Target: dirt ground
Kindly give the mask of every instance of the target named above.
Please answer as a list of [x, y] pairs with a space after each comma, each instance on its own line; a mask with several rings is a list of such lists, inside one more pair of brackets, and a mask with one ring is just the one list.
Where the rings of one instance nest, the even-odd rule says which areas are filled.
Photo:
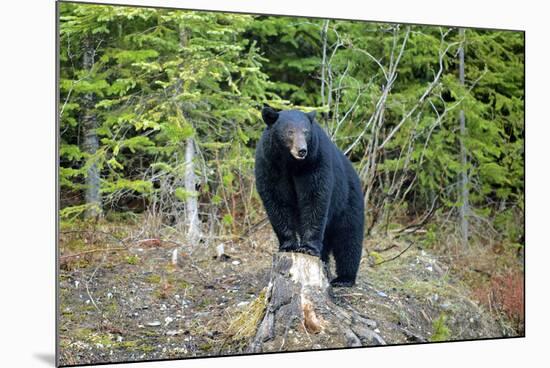
[[[172, 265], [173, 243], [154, 240], [133, 242], [113, 251], [87, 253], [77, 257], [65, 257], [76, 252], [66, 251], [64, 245], [79, 235], [69, 234], [61, 237], [61, 264], [59, 288], [60, 303], [59, 308], [60, 364], [67, 365], [159, 359], [183, 358], [242, 353], [246, 342], [233, 340], [227, 331], [230, 322], [254, 301], [268, 282], [272, 257], [276, 244], [269, 226], [265, 226], [244, 241], [225, 244], [226, 259], [216, 259], [214, 246], [191, 249], [181, 255], [178, 267]], [[456, 340], [501, 337], [511, 333], [485, 310], [470, 299], [467, 289], [451, 273], [445, 263], [413, 245], [397, 259], [372, 267], [373, 259], [364, 254], [356, 287], [334, 289], [334, 297], [339, 304], [347, 304], [376, 323], [376, 331], [389, 344], [415, 343], [442, 340]], [[106, 237], [97, 237], [93, 246], [118, 246]], [[405, 249], [395, 247], [380, 254], [387, 260]], [[365, 243], [370, 250], [376, 245]], [[338, 346], [322, 346], [329, 349]]]

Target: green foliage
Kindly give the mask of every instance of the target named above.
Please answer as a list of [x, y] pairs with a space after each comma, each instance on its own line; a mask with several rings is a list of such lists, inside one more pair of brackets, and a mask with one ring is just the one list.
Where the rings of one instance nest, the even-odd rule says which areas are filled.
[[427, 226], [427, 231], [425, 235], [422, 239], [422, 244], [427, 248], [431, 248], [438, 240], [438, 234], [436, 226], [432, 224], [431, 224]]
[[432, 335], [430, 341], [435, 342], [445, 341], [449, 341], [451, 336], [451, 332], [449, 328], [446, 324], [447, 316], [442, 313], [437, 319], [433, 321], [432, 326]]
[[233, 217], [229, 214], [225, 214], [223, 217], [223, 223], [227, 226], [231, 226], [233, 223]]
[[105, 183], [105, 185], [101, 190], [106, 193], [111, 193], [123, 190], [128, 190], [143, 194], [147, 194], [153, 192], [153, 186], [151, 182], [142, 180], [129, 180], [122, 178], [115, 181]]
[[[458, 175], [466, 170], [470, 179], [471, 205], [478, 215], [494, 219], [502, 231], [510, 223], [502, 212], [513, 208], [515, 218], [521, 217], [524, 186], [524, 34], [517, 32], [468, 29], [463, 41], [456, 29], [428, 26], [406, 26], [378, 23], [266, 16], [64, 3], [60, 4], [60, 194], [81, 199], [62, 209], [62, 218], [71, 218], [83, 212], [86, 171], [94, 164], [99, 168], [103, 207], [114, 208], [126, 198], [164, 199], [163, 186], [171, 188], [168, 196], [182, 206], [191, 195], [199, 199], [202, 213], [217, 213], [227, 229], [247, 223], [260, 214], [258, 199], [253, 190], [254, 149], [264, 127], [259, 111], [265, 102], [277, 108], [299, 107], [307, 111], [317, 108], [319, 121], [342, 149], [350, 148], [348, 155], [361, 175], [364, 186], [373, 189], [368, 206], [407, 213], [426, 212], [435, 198], [440, 198], [446, 211], [460, 205], [457, 188]], [[96, 101], [89, 112], [97, 118], [100, 145], [93, 155], [83, 148], [82, 112], [89, 95]], [[195, 141], [197, 191], [186, 191], [179, 181], [185, 170], [185, 144], [188, 139]], [[401, 44], [403, 52], [380, 119], [367, 125], [374, 113]], [[459, 155], [458, 110], [464, 110], [467, 130], [464, 142], [468, 152], [467, 166], [462, 166]], [[456, 53], [461, 41], [465, 47], [466, 84], [459, 83]], [[376, 149], [375, 166], [366, 167], [374, 142], [379, 145], [400, 122], [404, 122], [383, 148]], [[95, 53], [92, 68], [83, 68], [83, 44], [90, 44]], [[441, 66], [441, 76], [423, 101], [419, 101]], [[505, 236], [518, 239], [520, 227]], [[435, 241], [435, 230], [428, 235], [428, 243]], [[403, 182], [401, 190], [392, 190], [393, 184]], [[329, 101], [328, 87], [334, 89]]]
[[523, 225], [523, 219], [522, 212], [516, 208], [510, 208], [496, 214], [494, 218], [494, 225], [496, 230], [501, 234], [502, 234], [504, 239], [507, 240], [510, 245], [517, 247], [522, 247], [524, 244], [518, 244], [524, 232]]
[[[235, 173], [250, 175], [253, 162], [251, 139], [258, 139], [260, 126], [258, 110], [266, 97], [268, 77], [262, 70], [262, 63], [267, 60], [260, 55], [257, 45], [243, 36], [252, 17], [241, 15], [63, 3], [61, 7], [61, 62], [60, 85], [63, 103], [61, 116], [60, 179], [62, 190], [81, 189], [87, 168], [94, 162], [101, 168], [101, 191], [104, 195], [104, 205], [113, 205], [126, 193], [149, 195], [154, 194], [154, 183], [144, 177], [150, 168], [176, 174], [184, 155], [182, 142], [191, 137], [198, 137], [198, 145], [205, 144], [201, 156], [208, 162], [216, 161], [225, 171], [223, 181], [215, 172], [202, 179], [211, 187], [234, 181]], [[87, 156], [81, 152], [79, 123], [82, 100], [90, 93], [98, 98], [93, 113], [101, 124], [96, 130], [100, 140], [100, 154]], [[95, 51], [93, 67], [89, 70], [82, 69], [82, 49], [79, 45], [90, 41]], [[173, 195], [183, 202], [190, 194], [179, 187]]]
[[62, 209], [61, 208], [60, 215], [61, 220], [66, 222], [70, 222], [80, 216], [85, 212], [89, 210], [91, 206], [90, 204], [81, 204], [83, 205], [69, 206], [66, 207]]
[[179, 187], [175, 190], [174, 194], [180, 201], [185, 202], [189, 197], [193, 196], [197, 196], [197, 192], [191, 192], [184, 189], [186, 188]]
[[371, 256], [375, 265], [378, 264], [382, 263], [384, 260], [384, 258], [379, 253], [375, 251], [371, 251], [369, 254], [370, 258]]

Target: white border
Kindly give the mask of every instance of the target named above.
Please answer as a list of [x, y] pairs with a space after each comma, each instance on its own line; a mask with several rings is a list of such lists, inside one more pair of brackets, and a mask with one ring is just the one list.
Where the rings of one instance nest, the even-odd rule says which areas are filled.
[[[548, 131], [547, 96], [549, 68], [547, 14], [544, 2], [463, 0], [459, 1], [381, 0], [374, 1], [340, 0], [335, 1], [295, 0], [243, 1], [229, 0], [136, 0], [109, 2], [191, 8], [388, 21], [519, 29], [526, 30], [527, 90], [526, 116], [527, 122], [527, 337], [523, 339], [453, 343], [319, 352], [129, 364], [122, 367], [213, 367], [223, 365], [227, 367], [288, 366], [393, 366], [398, 364], [409, 367], [443, 366], [460, 368], [483, 366], [516, 367], [534, 361], [544, 362], [544, 343], [548, 335], [548, 300], [547, 291], [549, 248], [545, 226], [550, 208], [548, 197]], [[1, 141], [0, 212], [1, 276], [0, 329], [2, 334], [0, 362], [5, 367], [21, 366], [30, 367], [52, 366], [54, 350], [54, 253], [55, 196], [54, 59], [54, 0], [13, 0], [1, 4], [0, 20]]]

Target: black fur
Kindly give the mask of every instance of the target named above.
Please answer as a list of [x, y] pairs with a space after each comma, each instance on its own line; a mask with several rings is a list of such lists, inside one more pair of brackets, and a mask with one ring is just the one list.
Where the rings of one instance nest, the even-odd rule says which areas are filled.
[[[361, 256], [364, 224], [364, 214], [363, 197], [359, 179], [349, 160], [332, 142], [315, 120], [315, 114], [291, 110], [278, 112], [266, 106], [262, 111], [262, 116], [267, 126], [257, 146], [255, 170], [257, 188], [273, 228], [278, 238], [280, 251], [302, 252], [321, 257], [326, 264], [332, 252], [335, 260], [337, 277], [330, 282], [335, 286], [354, 286]], [[306, 150], [306, 157], [301, 157]]]

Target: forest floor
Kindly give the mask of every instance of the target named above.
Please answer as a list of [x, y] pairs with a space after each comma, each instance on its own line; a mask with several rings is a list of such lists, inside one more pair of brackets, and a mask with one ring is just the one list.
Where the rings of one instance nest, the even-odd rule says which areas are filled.
[[[243, 353], [244, 341], [237, 341], [228, 332], [228, 325], [256, 299], [268, 282], [273, 252], [277, 249], [274, 237], [268, 224], [241, 242], [225, 243], [225, 260], [216, 259], [214, 247], [197, 247], [181, 255], [179, 265], [172, 265], [173, 243], [154, 240], [134, 241], [121, 246], [104, 234], [94, 234], [93, 249], [110, 246], [113, 250], [84, 253], [91, 238], [75, 231], [62, 234], [60, 244], [61, 251], [59, 281], [59, 306], [60, 364], [66, 365], [211, 356]], [[364, 254], [356, 287], [335, 289], [334, 296], [340, 304], [347, 304], [376, 323], [375, 331], [390, 345], [445, 340], [461, 340], [514, 336], [515, 332], [473, 300], [469, 289], [442, 259], [413, 245], [398, 257], [376, 266], [372, 257]], [[376, 258], [391, 259], [405, 250], [405, 244], [378, 251]], [[377, 249], [376, 240], [370, 239], [365, 244], [368, 249]], [[337, 348], [337, 346], [306, 346], [304, 350], [315, 348]]]

